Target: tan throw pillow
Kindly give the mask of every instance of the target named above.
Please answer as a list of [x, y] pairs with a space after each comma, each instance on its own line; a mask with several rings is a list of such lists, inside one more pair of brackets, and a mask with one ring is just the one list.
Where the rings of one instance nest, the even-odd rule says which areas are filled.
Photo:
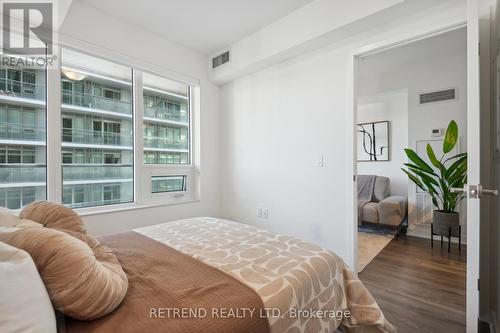
[[103, 316], [114, 310], [122, 301], [125, 296], [128, 286], [127, 277], [113, 252], [90, 236], [79, 233], [74, 233], [74, 237], [65, 232], [53, 229], [32, 227], [26, 227], [18, 230], [2, 237], [2, 241], [27, 252], [31, 255], [44, 282], [55, 308], [65, 314], [74, 318], [82, 320], [92, 320]]
[[71, 209], [63, 205], [56, 203], [44, 201], [37, 201], [29, 204], [23, 208], [19, 216], [22, 219], [28, 219], [39, 223], [48, 228], [59, 228], [81, 233], [86, 233], [86, 230], [80, 216]]

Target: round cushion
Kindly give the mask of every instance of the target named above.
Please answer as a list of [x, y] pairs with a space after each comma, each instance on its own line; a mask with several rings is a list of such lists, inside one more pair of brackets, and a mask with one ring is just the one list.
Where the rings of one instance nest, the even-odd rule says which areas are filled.
[[80, 233], [86, 233], [86, 230], [80, 216], [72, 210], [72, 209], [60, 204], [46, 201], [35, 201], [24, 207], [20, 213], [19, 217], [22, 219], [28, 219], [39, 223], [48, 228], [58, 228], [65, 229]]
[[53, 229], [34, 227], [26, 227], [3, 236], [2, 240], [10, 245], [21, 249], [29, 253], [33, 259], [42, 278], [55, 308], [68, 316], [82, 320], [92, 320], [103, 316], [114, 310], [124, 299], [128, 286], [127, 277], [117, 259], [111, 250], [89, 235]]

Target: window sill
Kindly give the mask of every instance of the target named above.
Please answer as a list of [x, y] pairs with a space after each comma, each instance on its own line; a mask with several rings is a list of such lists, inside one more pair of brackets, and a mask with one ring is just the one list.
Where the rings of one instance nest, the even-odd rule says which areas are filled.
[[124, 211], [137, 210], [167, 206], [200, 202], [200, 199], [190, 198], [183, 198], [175, 201], [163, 202], [156, 202], [144, 204], [132, 203], [119, 204], [104, 206], [82, 208], [73, 209], [73, 210], [81, 216], [90, 216], [94, 215], [107, 214]]

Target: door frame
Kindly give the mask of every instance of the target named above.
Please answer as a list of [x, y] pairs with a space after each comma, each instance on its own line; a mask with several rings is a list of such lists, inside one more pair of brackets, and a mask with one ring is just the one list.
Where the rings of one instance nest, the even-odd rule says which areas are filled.
[[[357, 134], [356, 130], [357, 118], [357, 94], [356, 79], [357, 71], [356, 64], [359, 57], [367, 56], [438, 35], [468, 26], [467, 21], [478, 19], [477, 12], [471, 12], [471, 5], [477, 0], [468, 0], [467, 19], [468, 20], [422, 33], [397, 37], [390, 40], [382, 41], [357, 49], [349, 55], [347, 107], [347, 146], [353, 148], [348, 151], [346, 170], [353, 176], [346, 180], [346, 191], [347, 203], [352, 209], [347, 211], [347, 220], [352, 222], [347, 236], [351, 244], [350, 263], [357, 276], [357, 256], [358, 243], [357, 230], [358, 222], [357, 199]], [[467, 281], [466, 288], [467, 301], [466, 310], [467, 332], [473, 333], [477, 332], [477, 321], [479, 317], [479, 293], [477, 287], [477, 283], [479, 276], [479, 243], [467, 250]], [[467, 98], [468, 128], [470, 128], [469, 121], [469, 110], [478, 99], [474, 95], [471, 99], [468, 87]], [[469, 87], [477, 82], [470, 82], [471, 73], [470, 56], [475, 52], [467, 50], [468, 70], [467, 86]], [[479, 239], [477, 234], [473, 234], [477, 228], [467, 228], [467, 240]], [[470, 33], [468, 28], [467, 36], [470, 38]], [[470, 27], [474, 29], [474, 24]]]

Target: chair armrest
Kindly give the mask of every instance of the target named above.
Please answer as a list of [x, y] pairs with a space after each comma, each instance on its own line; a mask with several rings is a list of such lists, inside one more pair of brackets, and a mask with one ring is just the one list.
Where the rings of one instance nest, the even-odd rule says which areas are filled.
[[390, 225], [398, 225], [402, 222], [406, 215], [407, 202], [407, 198], [403, 196], [390, 196], [385, 199], [379, 202], [378, 210], [379, 214], [380, 223]]

